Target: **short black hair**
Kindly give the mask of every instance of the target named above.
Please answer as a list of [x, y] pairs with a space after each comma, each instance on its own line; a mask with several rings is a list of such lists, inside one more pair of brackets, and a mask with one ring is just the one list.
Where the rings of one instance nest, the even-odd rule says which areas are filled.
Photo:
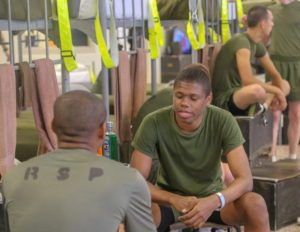
[[268, 19], [268, 8], [264, 6], [258, 5], [257, 6], [253, 6], [248, 12], [247, 17], [247, 23], [249, 28], [254, 27], [256, 27], [260, 21]]
[[175, 80], [174, 85], [174, 89], [175, 89], [178, 83], [181, 82], [185, 82], [196, 83], [200, 84], [203, 88], [205, 92], [206, 97], [207, 96], [211, 93], [211, 89], [210, 76], [208, 69], [203, 65], [198, 63], [199, 64], [191, 64], [187, 66], [180, 72], [178, 74]]
[[104, 123], [106, 116], [105, 109], [102, 102], [98, 97], [93, 94], [86, 91], [78, 90], [74, 90], [66, 93], [58, 97], [55, 102], [54, 107], [54, 113], [53, 126], [58, 137], [62, 135], [68, 136], [69, 138], [80, 137], [86, 137], [90, 136]]

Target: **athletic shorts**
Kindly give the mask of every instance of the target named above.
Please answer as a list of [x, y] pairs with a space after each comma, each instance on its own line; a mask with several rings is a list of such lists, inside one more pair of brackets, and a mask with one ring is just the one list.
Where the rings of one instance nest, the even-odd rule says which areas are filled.
[[[170, 225], [175, 223], [175, 219], [172, 208], [167, 206], [164, 206], [160, 205], [161, 215], [161, 222], [157, 230], [157, 232], [167, 232], [169, 231], [169, 227]], [[227, 225], [227, 224], [223, 222], [220, 215], [220, 211], [214, 211], [207, 221], [209, 222], [218, 224], [223, 225]]]
[[[300, 101], [300, 61], [289, 61], [277, 60], [277, 58], [273, 58], [273, 62], [276, 68], [279, 72], [281, 74], [282, 78], [288, 81], [290, 85], [291, 89], [290, 93], [287, 97], [288, 101]], [[266, 80], [271, 80], [270, 76], [266, 76]]]
[[235, 93], [232, 93], [232, 95], [231, 95], [227, 104], [228, 109], [234, 117], [235, 116], [246, 116], [248, 115], [249, 107], [245, 109], [241, 109], [236, 106], [233, 100], [233, 95]]

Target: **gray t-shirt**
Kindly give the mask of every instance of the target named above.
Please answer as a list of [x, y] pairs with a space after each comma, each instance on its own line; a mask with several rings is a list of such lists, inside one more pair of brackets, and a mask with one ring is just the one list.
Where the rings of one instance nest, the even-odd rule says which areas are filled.
[[145, 180], [137, 171], [126, 167], [120, 163], [106, 159], [86, 150], [78, 149], [59, 149], [53, 152], [32, 159], [10, 170], [3, 179], [3, 190], [5, 201], [4, 206], [8, 216], [10, 232], [100, 232], [115, 232], [123, 220], [125, 224], [126, 232], [149, 231], [156, 231], [152, 218], [150, 196]]

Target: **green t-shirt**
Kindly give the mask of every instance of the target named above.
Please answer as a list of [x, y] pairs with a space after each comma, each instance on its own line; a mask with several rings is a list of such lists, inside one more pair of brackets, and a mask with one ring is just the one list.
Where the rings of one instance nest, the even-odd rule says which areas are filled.
[[233, 93], [242, 86], [241, 80], [237, 66], [236, 58], [236, 54], [238, 50], [245, 48], [250, 50], [251, 55], [250, 62], [256, 58], [262, 57], [266, 54], [266, 50], [263, 44], [259, 43], [255, 43], [246, 33], [242, 33], [234, 36], [223, 46], [216, 60], [213, 76], [212, 82], [213, 98], [213, 104], [224, 109], [228, 110], [227, 104], [230, 97]]
[[134, 148], [154, 159], [158, 157], [160, 164], [159, 176], [156, 184], [163, 189], [183, 195], [206, 196], [219, 191], [223, 188], [220, 169], [221, 156], [225, 156], [231, 150], [241, 145], [244, 141], [238, 125], [233, 116], [228, 112], [214, 106], [209, 106], [205, 111], [202, 123], [198, 129], [192, 134], [184, 134], [176, 124], [172, 105], [168, 106], [147, 115], [140, 126], [134, 139], [132, 144]]
[[11, 169], [5, 176], [3, 180], [3, 191], [5, 200], [4, 209], [8, 215], [10, 232], [97, 232], [101, 231], [108, 232], [115, 232], [120, 224], [124, 219], [126, 231], [136, 232], [141, 231], [156, 231], [152, 218], [150, 196], [148, 188], [144, 179], [137, 171], [129, 168], [120, 163], [106, 159], [86, 150], [78, 149], [59, 149], [53, 152], [29, 160]]
[[272, 32], [271, 45], [269, 49], [270, 55], [273, 56], [296, 58], [300, 61], [300, 1], [295, 1], [291, 3], [286, 5], [277, 4], [269, 8], [273, 12], [274, 20], [274, 24]]

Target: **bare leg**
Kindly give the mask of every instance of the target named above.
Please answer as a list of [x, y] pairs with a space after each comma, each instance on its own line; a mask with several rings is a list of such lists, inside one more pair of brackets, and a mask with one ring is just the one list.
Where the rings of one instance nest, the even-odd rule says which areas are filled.
[[258, 102], [260, 103], [264, 103], [266, 99], [267, 95], [264, 89], [260, 85], [256, 84], [251, 84], [253, 85], [250, 85], [243, 87], [235, 92], [233, 96], [233, 100], [236, 106], [240, 109], [245, 109], [249, 107], [249, 106]]
[[289, 150], [290, 158], [297, 158], [295, 157], [291, 157], [291, 155], [296, 155], [298, 151], [298, 147], [300, 135], [300, 102], [298, 101], [296, 102], [289, 102], [289, 117], [288, 136]]
[[280, 122], [281, 112], [279, 111], [273, 111], [273, 122], [272, 139], [271, 154], [272, 162], [278, 161], [277, 160], [277, 143], [279, 131], [279, 126]]
[[221, 211], [221, 217], [224, 222], [231, 225], [244, 225], [244, 232], [270, 232], [269, 222], [269, 218], [267, 208], [264, 199], [258, 194], [251, 192], [248, 193], [246, 193], [237, 200], [225, 206]]

